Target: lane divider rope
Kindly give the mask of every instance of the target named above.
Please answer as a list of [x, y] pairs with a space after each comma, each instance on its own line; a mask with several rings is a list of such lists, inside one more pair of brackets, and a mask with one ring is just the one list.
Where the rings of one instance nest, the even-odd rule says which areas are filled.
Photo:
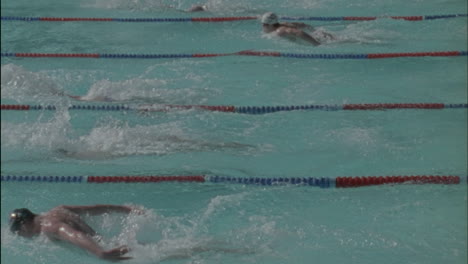
[[247, 50], [231, 53], [214, 53], [176, 54], [135, 54], [83, 53], [20, 53], [2, 52], [1, 57], [41, 58], [86, 58], [121, 59], [165, 59], [188, 58], [201, 58], [227, 56], [248, 56], [271, 57], [279, 57], [305, 59], [378, 59], [389, 58], [412, 57], [441, 57], [464, 56], [468, 56], [468, 51], [441, 51], [419, 52], [378, 53], [371, 53], [355, 54], [351, 53], [337, 54], [315, 54], [293, 53], [289, 53], [262, 51]]
[[290, 178], [286, 177], [273, 178], [245, 177], [231, 177], [203, 175], [175, 176], [35, 176], [1, 175], [1, 182], [9, 182], [32, 183], [38, 182], [51, 183], [94, 183], [98, 184], [109, 183], [151, 183], [174, 182], [194, 182], [203, 183], [207, 182], [214, 183], [234, 183], [248, 185], [260, 185], [264, 186], [279, 185], [296, 185], [326, 188], [350, 188], [388, 184], [459, 184], [463, 180], [458, 176], [419, 175], [415, 176], [386, 176], [352, 177], [322, 178], [312, 177], [294, 177]]
[[452, 109], [468, 109], [468, 104], [454, 104], [432, 103], [379, 103], [375, 104], [354, 104], [332, 105], [308, 105], [286, 106], [221, 106], [199, 105], [145, 105], [139, 106], [117, 105], [73, 105], [61, 107], [50, 105], [31, 105], [9, 104], [1, 104], [1, 110], [4, 111], [10, 110], [19, 111], [42, 110], [56, 110], [60, 109], [77, 110], [108, 111], [127, 111], [150, 112], [167, 112], [177, 110], [189, 110], [193, 109], [200, 110], [218, 112], [225, 112], [247, 114], [263, 114], [288, 111], [297, 111], [316, 110], [329, 111], [352, 110], [381, 110], [404, 109], [424, 109], [429, 110]]
[[[248, 20], [254, 20], [259, 19], [260, 16], [250, 16], [228, 17], [197, 17], [175, 18], [101, 18], [79, 17], [33, 17], [11, 16], [1, 16], [1, 21], [26, 21], [33, 22], [37, 21], [58, 22], [75, 22], [79, 21], [86, 22], [224, 22]], [[299, 17], [289, 16], [281, 16], [280, 20], [301, 21], [367, 21], [379, 19], [394, 19], [410, 21], [417, 21], [428, 20], [445, 19], [461, 17], [467, 17], [468, 14], [446, 14], [444, 15], [407, 16], [345, 16], [323, 17], [307, 17], [303, 16]]]

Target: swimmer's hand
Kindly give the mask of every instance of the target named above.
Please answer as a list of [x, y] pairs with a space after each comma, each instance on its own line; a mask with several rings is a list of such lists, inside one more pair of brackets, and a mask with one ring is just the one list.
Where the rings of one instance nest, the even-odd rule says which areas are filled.
[[116, 261], [127, 260], [133, 258], [128, 256], [122, 256], [124, 255], [130, 251], [130, 250], [131, 249], [126, 246], [121, 246], [117, 248], [116, 248], [106, 251], [101, 252], [100, 256], [103, 260], [104, 259], [116, 262]]
[[148, 213], [148, 211], [142, 207], [138, 206], [126, 206], [128, 209], [128, 213], [139, 215], [144, 215]]
[[142, 209], [137, 208], [133, 208], [131, 212], [132, 213], [139, 215], [143, 215], [147, 214], [147, 211]]

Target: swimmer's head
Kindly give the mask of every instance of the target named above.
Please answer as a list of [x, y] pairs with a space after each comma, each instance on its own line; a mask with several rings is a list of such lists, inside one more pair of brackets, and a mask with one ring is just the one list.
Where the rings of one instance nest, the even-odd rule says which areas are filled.
[[261, 23], [264, 24], [269, 25], [273, 25], [278, 23], [278, 17], [275, 13], [271, 12], [268, 12], [264, 14], [261, 19]]
[[22, 209], [15, 209], [15, 210], [11, 212], [9, 220], [10, 227], [10, 231], [14, 233], [16, 233], [20, 231], [22, 226], [27, 222], [29, 222], [33, 220], [35, 216], [36, 215], [29, 210], [25, 208], [20, 208]]

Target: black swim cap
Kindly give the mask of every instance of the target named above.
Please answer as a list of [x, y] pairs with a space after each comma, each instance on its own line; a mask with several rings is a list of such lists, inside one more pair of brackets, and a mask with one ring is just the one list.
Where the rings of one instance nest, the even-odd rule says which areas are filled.
[[10, 228], [11, 232], [17, 232], [26, 221], [29, 221], [34, 219], [35, 214], [34, 214], [29, 210], [25, 208], [21, 208], [19, 209], [15, 209], [10, 215], [10, 221], [9, 219], [10, 224]]

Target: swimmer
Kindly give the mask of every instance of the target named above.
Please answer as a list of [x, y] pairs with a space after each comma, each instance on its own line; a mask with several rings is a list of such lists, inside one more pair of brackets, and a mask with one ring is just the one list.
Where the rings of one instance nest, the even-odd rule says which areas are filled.
[[118, 158], [135, 155], [163, 155], [175, 152], [208, 151], [228, 150], [239, 151], [252, 151], [258, 148], [256, 145], [246, 144], [235, 142], [212, 142], [204, 140], [199, 140], [181, 137], [173, 135], [164, 135], [160, 136], [155, 136], [151, 138], [151, 143], [147, 144], [155, 144], [153, 149], [149, 149], [143, 152], [133, 151], [127, 151], [124, 149], [105, 150], [95, 149], [88, 149], [85, 147], [81, 149], [71, 148], [58, 148], [53, 151], [58, 157], [63, 158], [61, 157], [82, 160], [106, 160]]
[[192, 7], [186, 10], [186, 12], [200, 12], [207, 11], [207, 6], [205, 5], [193, 5]]
[[113, 155], [111, 152], [107, 151], [94, 151], [90, 150], [86, 151], [76, 151], [68, 150], [63, 148], [59, 148], [54, 151], [59, 155], [62, 156], [69, 158], [72, 158], [82, 160], [105, 160], [119, 157], [119, 155]]
[[162, 104], [167, 102], [162, 98], [156, 97], [152, 97], [134, 96], [127, 98], [118, 98], [120, 97], [114, 98], [109, 96], [101, 95], [86, 95], [82, 96], [76, 95], [63, 94], [66, 96], [70, 98], [78, 101], [91, 102], [110, 102], [108, 103], [117, 102], [126, 102], [124, 103], [140, 102], [157, 103]]
[[[28, 209], [24, 208], [16, 209], [10, 213], [10, 231], [25, 238], [32, 238], [41, 234], [53, 241], [60, 241], [70, 243], [89, 252], [102, 259], [115, 262], [119, 261], [132, 259], [132, 256], [124, 256], [132, 250], [124, 245], [108, 250], [103, 249], [98, 243], [102, 238], [99, 234], [82, 219], [80, 215], [98, 215], [108, 213], [134, 213], [142, 215], [146, 213], [145, 211], [134, 207], [119, 205], [102, 205], [101, 204], [88, 206], [71, 206], [63, 205], [55, 207], [43, 214], [34, 214]], [[188, 258], [197, 253], [201, 253], [211, 251], [215, 252], [241, 254], [253, 254], [257, 250], [250, 248], [232, 248], [224, 247], [221, 241], [205, 241], [188, 248], [178, 247], [179, 249], [163, 257], [162, 260], [166, 260]], [[142, 243], [138, 242], [139, 245], [147, 245], [147, 243]]]
[[[311, 26], [304, 23], [300, 23], [294, 22], [291, 23], [287, 22], [278, 22], [278, 16], [272, 12], [268, 12], [263, 15], [261, 19], [262, 26], [265, 33], [275, 33], [279, 36], [287, 39], [293, 41], [302, 40], [312, 45], [317, 46], [328, 40], [332, 40], [335, 39], [333, 35], [322, 31], [316, 30]], [[304, 30], [314, 31], [310, 34], [306, 33]]]
[[128, 214], [132, 212], [142, 214], [143, 211], [129, 206], [117, 205], [69, 206], [62, 205], [42, 214], [35, 214], [26, 208], [16, 209], [10, 214], [10, 231], [22, 237], [30, 238], [42, 234], [54, 241], [61, 241], [68, 242], [80, 248], [84, 249], [102, 259], [113, 261], [127, 260], [132, 258], [129, 256], [123, 256], [131, 250], [126, 246], [122, 246], [107, 250], [103, 249], [98, 243], [100, 236], [79, 216], [85, 214], [96, 215], [115, 212]]
[[192, 6], [188, 9], [183, 10], [179, 10], [177, 11], [188, 12], [220, 12], [226, 12], [226, 11], [239, 13], [239, 12], [258, 15], [256, 14], [265, 12], [264, 10], [250, 9], [241, 5], [231, 4], [222, 7], [218, 5], [215, 3], [211, 3], [206, 4], [196, 4]]
[[94, 101], [107, 102], [111, 102], [113, 101], [112, 98], [105, 96], [97, 96], [90, 98], [92, 97], [84, 96], [72, 95], [64, 94], [70, 98], [80, 101]]

